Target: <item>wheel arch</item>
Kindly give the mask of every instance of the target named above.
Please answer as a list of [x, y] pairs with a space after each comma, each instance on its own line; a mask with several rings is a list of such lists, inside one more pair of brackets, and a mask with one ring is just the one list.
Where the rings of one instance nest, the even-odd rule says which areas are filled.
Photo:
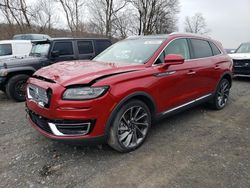
[[232, 75], [229, 73], [227, 72], [223, 74], [220, 80], [224, 79], [224, 78], [228, 80], [230, 84], [230, 88], [232, 85]]
[[154, 120], [156, 116], [156, 105], [155, 101], [148, 93], [144, 92], [135, 92], [123, 98], [115, 107], [112, 111], [107, 122], [105, 130], [105, 135], [108, 136], [109, 134], [109, 132], [112, 122], [113, 121], [115, 116], [118, 111], [122, 106], [122, 105], [131, 100], [136, 99], [141, 101], [145, 103], [148, 107], [150, 111], [152, 116], [152, 120]]
[[22, 74], [27, 74], [25, 75], [31, 76], [35, 71], [36, 70], [29, 68], [31, 69], [24, 69], [16, 70], [12, 70], [8, 71], [8, 73], [6, 77], [7, 79], [6, 78], [6, 82], [7, 84], [8, 80], [14, 76]]

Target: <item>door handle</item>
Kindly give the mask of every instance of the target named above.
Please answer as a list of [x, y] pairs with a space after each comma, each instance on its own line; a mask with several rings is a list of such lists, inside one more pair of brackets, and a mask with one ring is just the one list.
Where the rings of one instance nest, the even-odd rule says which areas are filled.
[[190, 71], [186, 74], [191, 75], [197, 74], [196, 73], [196, 72], [192, 70], [188, 70]]
[[214, 69], [216, 70], [221, 68], [220, 67], [219, 65], [215, 65]]

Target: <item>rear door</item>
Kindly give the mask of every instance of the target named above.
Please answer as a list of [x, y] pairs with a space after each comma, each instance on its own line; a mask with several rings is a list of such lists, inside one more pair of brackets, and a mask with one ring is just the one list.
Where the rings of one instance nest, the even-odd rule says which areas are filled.
[[209, 94], [214, 90], [214, 86], [216, 85], [216, 80], [218, 80], [218, 74], [216, 74], [217, 70], [216, 69], [216, 58], [213, 57], [213, 51], [208, 41], [203, 39], [199, 39], [191, 38], [193, 39], [189, 39], [192, 47], [192, 53], [191, 55], [192, 61], [196, 62], [197, 67], [196, 68], [195, 75], [196, 79], [195, 80], [198, 93], [199, 91], [199, 96], [203, 96]]
[[95, 53], [94, 49], [93, 40], [81, 40], [77, 41], [77, 48], [79, 56], [79, 59], [93, 59], [95, 57]]

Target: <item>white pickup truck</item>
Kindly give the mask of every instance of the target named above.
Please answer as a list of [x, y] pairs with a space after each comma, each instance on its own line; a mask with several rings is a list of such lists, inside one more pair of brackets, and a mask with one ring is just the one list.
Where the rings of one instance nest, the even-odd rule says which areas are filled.
[[0, 42], [0, 60], [2, 59], [16, 57], [23, 57], [28, 56], [31, 50], [32, 46], [32, 44], [30, 40], [3, 40], [1, 41]]

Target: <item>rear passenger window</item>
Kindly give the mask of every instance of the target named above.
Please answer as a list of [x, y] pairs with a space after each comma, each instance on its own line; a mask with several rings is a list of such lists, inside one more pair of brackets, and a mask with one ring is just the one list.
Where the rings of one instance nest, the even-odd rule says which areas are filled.
[[92, 41], [79, 41], [77, 42], [79, 53], [80, 54], [90, 54], [94, 53]]
[[185, 60], [186, 59], [190, 59], [189, 49], [188, 44], [186, 39], [177, 39], [173, 41], [166, 47], [165, 52], [165, 56], [169, 54], [178, 54], [183, 56]]
[[54, 46], [53, 51], [58, 51], [60, 56], [67, 55], [73, 55], [73, 47], [72, 42], [56, 42]]
[[111, 42], [107, 40], [97, 40], [95, 41], [96, 43], [96, 50], [99, 54], [100, 53], [110, 46], [111, 46]]
[[192, 58], [201, 58], [213, 56], [212, 50], [208, 42], [208, 41], [196, 39], [191, 39], [191, 44], [192, 42], [194, 57]]
[[213, 55], [217, 55], [221, 54], [221, 52], [216, 45], [212, 42], [210, 42], [211, 47], [213, 52]]

